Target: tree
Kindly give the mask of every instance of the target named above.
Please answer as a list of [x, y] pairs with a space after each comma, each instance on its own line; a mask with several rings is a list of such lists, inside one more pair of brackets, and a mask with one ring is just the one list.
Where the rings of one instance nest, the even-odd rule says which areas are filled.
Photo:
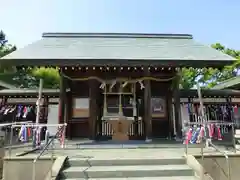
[[38, 88], [40, 79], [43, 79], [43, 88], [51, 89], [55, 89], [59, 88], [60, 78], [59, 74], [57, 69], [53, 68], [37, 67], [33, 67], [35, 68], [30, 68], [18, 69], [18, 71], [17, 71], [12, 79], [14, 80], [17, 87], [24, 88], [30, 88], [34, 89]]
[[37, 67], [33, 67], [35, 68], [27, 68], [21, 69], [19, 67], [15, 73], [11, 73], [5, 74], [0, 75], [0, 79], [4, 81], [12, 84], [19, 88], [27, 88], [34, 89], [38, 88], [40, 79], [43, 79], [43, 88], [54, 89], [60, 88], [59, 87], [60, 77], [57, 69], [53, 68]]
[[55, 68], [47, 68], [42, 67], [38, 68], [34, 68], [31, 72], [31, 75], [37, 79], [35, 80], [43, 79], [43, 86], [46, 88], [50, 88], [51, 90], [51, 88], [55, 89], [59, 88], [60, 78], [58, 70]]
[[5, 33], [2, 31], [0, 31], [0, 58], [11, 53], [16, 50], [16, 46], [13, 46], [13, 45], [6, 43], [9, 41], [7, 41]]
[[230, 56], [231, 56], [237, 60], [231, 65], [227, 66], [226, 66], [220, 71], [218, 70], [214, 71], [210, 71], [210, 75], [212, 76], [211, 82], [205, 87], [210, 88], [211, 88], [216, 85], [226, 80], [237, 76], [238, 74], [239, 69], [240, 65], [240, 52], [239, 50], [235, 50], [233, 49], [227, 48], [219, 43], [215, 43], [217, 44], [213, 44], [212, 47]]
[[206, 68], [199, 69], [187, 68], [183, 68], [182, 71], [182, 79], [181, 84], [184, 89], [188, 89], [193, 88], [196, 84], [198, 81], [202, 88], [211, 88], [216, 85], [227, 79], [237, 76], [237, 73], [240, 67], [240, 51], [234, 50], [235, 49], [230, 49], [225, 47], [219, 43], [216, 43], [212, 45], [212, 49], [213, 48], [237, 59], [233, 64], [229, 66], [225, 66], [223, 69], [219, 70], [220, 69]]
[[[2, 31], [0, 31], [0, 58], [11, 53], [16, 50], [16, 46], [14, 46], [10, 44], [8, 44], [8, 41], [7, 41], [5, 33]], [[2, 64], [0, 64], [0, 73], [15, 71], [15, 67], [9, 66], [5, 66]]]
[[200, 74], [198, 69], [190, 68], [182, 68], [181, 75], [182, 73], [181, 82], [180, 80], [181, 88], [184, 89], [191, 89], [196, 83], [196, 79]]
[[[22, 87], [26, 88], [30, 87], [35, 86], [35, 78], [30, 75], [32, 74], [29, 74], [29, 70], [24, 70], [16, 68], [15, 66], [0, 64], [0, 78], [1, 80], [13, 85], [17, 87]], [[1, 29], [0, 34], [0, 58], [7, 55], [11, 53], [17, 49], [16, 46], [9, 44], [7, 38], [6, 40], [6, 35]]]
[[[38, 68], [39, 67], [31, 68], [24, 68], [24, 69], [11, 66], [4, 66], [0, 64], [0, 79], [11, 84], [15, 85], [16, 87], [23, 88], [37, 88], [39, 84], [39, 79], [42, 78], [43, 80], [43, 87], [46, 88], [59, 88], [59, 74], [57, 69], [51, 68], [46, 68], [42, 67]], [[16, 46], [14, 46], [10, 44], [8, 44], [5, 33], [2, 31], [0, 31], [0, 58], [11, 53], [16, 50]]]

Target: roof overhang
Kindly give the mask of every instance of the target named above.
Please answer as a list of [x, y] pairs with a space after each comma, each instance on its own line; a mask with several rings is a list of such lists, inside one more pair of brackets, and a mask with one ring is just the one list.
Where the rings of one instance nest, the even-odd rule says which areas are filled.
[[0, 80], [0, 86], [6, 89], [16, 89], [16, 86], [6, 83], [5, 82]]
[[231, 78], [224, 81], [217, 85], [212, 88], [213, 89], [240, 89], [240, 76], [236, 76], [236, 77]]
[[219, 61], [213, 60], [183, 60], [179, 59], [171, 60], [161, 60], [163, 59], [157, 60], [152, 60], [144, 59], [140, 60], [136, 59], [5, 59], [1, 61], [1, 63], [6, 64], [12, 65], [13, 64], [17, 66], [107, 66], [105, 65], [112, 66], [149, 66], [170, 67], [188, 67], [201, 68], [208, 67], [221, 68], [226, 65], [230, 65], [235, 61], [223, 60]]
[[92, 66], [105, 66], [106, 64], [110, 66], [145, 66], [145, 65], [169, 67], [193, 67], [197, 68], [206, 67], [215, 67], [219, 68], [233, 63], [235, 59], [212, 48], [200, 44], [194, 41], [191, 35], [187, 34], [140, 34], [118, 33], [44, 33], [42, 39], [12, 53], [2, 58], [0, 63], [12, 64], [19, 66]]
[[[15, 89], [6, 89], [0, 90], [0, 96], [12, 96], [10, 97], [19, 96], [38, 96], [39, 90], [37, 89], [23, 89], [17, 88]], [[43, 89], [42, 92], [43, 97], [44, 95], [49, 96], [54, 96], [58, 97], [60, 92], [59, 89]]]
[[[224, 89], [226, 90], [210, 89], [202, 89], [201, 91], [202, 97], [210, 97], [214, 98], [225, 97], [240, 97], [240, 91], [238, 90]], [[180, 89], [180, 97], [183, 98], [194, 97], [198, 98], [198, 94], [197, 89], [192, 89], [186, 90], [182, 89], [181, 91]]]

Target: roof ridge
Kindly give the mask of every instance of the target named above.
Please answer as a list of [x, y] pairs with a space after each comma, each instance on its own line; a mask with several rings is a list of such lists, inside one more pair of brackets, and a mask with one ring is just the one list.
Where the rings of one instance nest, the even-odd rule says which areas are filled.
[[0, 80], [0, 86], [10, 89], [14, 89], [17, 87], [13, 85], [6, 82], [2, 80]]
[[[233, 77], [225, 80], [214, 86], [212, 89], [217, 89], [221, 88], [221, 89], [233, 86], [237, 84], [239, 84], [238, 81], [240, 77], [239, 75], [234, 77]], [[234, 81], [238, 80], [237, 81], [237, 82]]]
[[[235, 80], [236, 79], [240, 78], [240, 76], [238, 74], [237, 76], [227, 79], [219, 83], [218, 85], [231, 81]], [[217, 86], [217, 85], [216, 84], [216, 86]]]
[[115, 38], [160, 38], [186, 39], [193, 39], [193, 36], [190, 34], [181, 34], [165, 33], [167, 34], [161, 33], [122, 33], [72, 33], [62, 32], [64, 33], [56, 32], [45, 32], [47, 33], [43, 33], [42, 36], [43, 38], [56, 37], [81, 37], [81, 38], [85, 37], [89, 38], [94, 37]]

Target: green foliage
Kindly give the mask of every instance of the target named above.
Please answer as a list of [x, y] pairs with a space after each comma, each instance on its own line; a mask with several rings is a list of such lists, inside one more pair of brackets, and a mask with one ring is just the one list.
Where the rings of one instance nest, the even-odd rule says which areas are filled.
[[209, 71], [209, 74], [213, 77], [209, 80], [212, 80], [206, 86], [207, 88], [211, 88], [216, 85], [226, 80], [237, 76], [237, 73], [239, 69], [240, 65], [240, 51], [238, 50], [230, 49], [225, 47], [219, 43], [215, 43], [217, 44], [213, 44], [212, 47], [230, 56], [231, 56], [237, 60], [231, 65], [227, 66], [225, 66], [221, 71], [217, 70], [213, 71]]
[[212, 49], [213, 48], [224, 53], [233, 57], [237, 59], [236, 60], [232, 65], [226, 66], [222, 69], [221, 70], [217, 69], [209, 68], [198, 69], [190, 68], [183, 68], [182, 71], [182, 77], [181, 86], [185, 89], [189, 89], [194, 87], [197, 83], [201, 84], [202, 88], [211, 88], [220, 83], [230, 78], [236, 77], [237, 76], [237, 72], [240, 67], [240, 51], [234, 50], [235, 49], [230, 49], [225, 47], [219, 43], [217, 43], [212, 45]]
[[[11, 53], [16, 50], [16, 46], [13, 46], [7, 43], [6, 36], [4, 32], [2, 31], [0, 31], [0, 58]], [[0, 73], [12, 72], [16, 70], [16, 68], [11, 66], [5, 66], [2, 64], [0, 64]]]
[[22, 88], [26, 88], [35, 89], [39, 87], [39, 81], [41, 77], [43, 80], [43, 87], [45, 88], [54, 89], [59, 88], [59, 83], [60, 79], [59, 74], [57, 69], [51, 68], [43, 68], [45, 67], [37, 68], [38, 67], [31, 69], [18, 69], [17, 72], [13, 73], [7, 73], [9, 74], [3, 73], [5, 74], [0, 74], [0, 79], [5, 82], [9, 83], [17, 87]]
[[59, 88], [60, 77], [59, 74], [58, 70], [54, 68], [47, 68], [42, 67], [38, 68], [34, 68], [31, 72], [31, 74], [34, 78], [35, 77], [36, 80], [43, 79], [43, 84], [44, 88], [52, 88], [54, 89]]
[[16, 50], [16, 46], [13, 46], [7, 43], [6, 36], [4, 32], [2, 31], [0, 31], [0, 58]]
[[[38, 67], [31, 69], [30, 68], [24, 69], [17, 69], [16, 67], [12, 66], [5, 66], [1, 64], [0, 65], [0, 80], [2, 80], [6, 82], [21, 88], [37, 88], [39, 85], [39, 79], [42, 78], [44, 83], [43, 86], [45, 88], [59, 88], [59, 74], [57, 69], [51, 68], [43, 68], [45, 67], [37, 68]], [[8, 44], [5, 33], [2, 31], [0, 31], [0, 58], [11, 53], [16, 50], [16, 46], [12, 46], [11, 44]]]
[[19, 69], [15, 72], [9, 73], [4, 73], [0, 74], [0, 80], [1, 80], [12, 85], [13, 85], [18, 88], [34, 88], [34, 89], [38, 87], [39, 83], [36, 78], [31, 75], [31, 71], [27, 69], [28, 70]]
[[181, 79], [180, 83], [182, 88], [185, 89], [191, 89], [196, 83], [196, 81], [195, 83], [196, 79], [199, 75], [198, 69], [190, 68], [182, 68], [181, 75]]

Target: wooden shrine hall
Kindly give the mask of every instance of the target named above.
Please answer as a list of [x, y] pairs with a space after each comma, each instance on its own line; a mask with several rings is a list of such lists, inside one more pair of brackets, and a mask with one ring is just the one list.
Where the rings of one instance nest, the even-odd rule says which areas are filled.
[[[116, 140], [143, 139], [149, 140], [156, 137], [165, 137], [173, 134], [173, 118], [176, 126], [176, 135], [180, 137], [182, 134], [182, 120], [180, 114], [180, 104], [181, 96], [185, 98], [197, 96], [197, 92], [185, 92], [181, 95], [179, 88], [179, 83], [181, 76], [181, 68], [185, 67], [202, 68], [206, 67], [219, 68], [232, 63], [235, 59], [216, 50], [198, 43], [194, 41], [192, 35], [184, 34], [144, 34], [110, 33], [44, 33], [42, 39], [12, 53], [1, 59], [1, 63], [15, 65], [20, 67], [43, 66], [54, 67], [58, 68], [61, 76], [60, 89], [60, 123], [64, 122], [68, 123], [67, 132], [67, 137], [72, 138], [87, 137], [93, 139], [112, 139]], [[212, 91], [212, 97], [219, 96], [226, 98], [239, 96], [240, 92], [217, 92]]]

